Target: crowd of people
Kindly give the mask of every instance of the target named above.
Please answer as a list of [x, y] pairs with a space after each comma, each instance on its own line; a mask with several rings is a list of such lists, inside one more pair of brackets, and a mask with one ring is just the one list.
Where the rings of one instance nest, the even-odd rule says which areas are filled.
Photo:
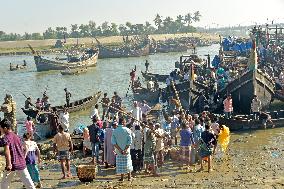
[[[117, 114], [112, 114], [108, 119], [100, 120], [100, 114], [95, 114], [92, 118], [93, 124], [85, 128], [83, 133], [84, 139], [84, 154], [86, 154], [87, 149], [91, 149], [91, 154], [93, 158], [91, 164], [100, 164], [104, 163], [106, 168], [112, 167], [116, 167], [116, 173], [120, 175], [120, 181], [124, 181], [124, 175], [127, 174], [129, 181], [135, 175], [144, 173], [154, 176], [159, 176], [160, 169], [165, 163], [165, 159], [169, 157], [172, 152], [172, 147], [179, 147], [179, 150], [175, 152], [178, 157], [180, 166], [186, 165], [188, 169], [192, 170], [195, 163], [199, 163], [201, 167], [198, 171], [202, 171], [204, 166], [203, 161], [208, 162], [208, 172], [212, 171], [212, 155], [216, 152], [217, 144], [217, 139], [222, 138], [219, 149], [225, 153], [229, 142], [230, 134], [229, 128], [223, 125], [219, 125], [215, 118], [210, 118], [210, 113], [205, 111], [200, 114], [191, 115], [187, 112], [177, 109], [171, 112], [171, 116], [166, 113], [161, 120], [157, 118], [149, 120], [146, 115], [151, 111], [151, 107], [148, 106], [146, 102], [134, 102], [132, 111], [128, 113], [119, 110]], [[100, 149], [104, 151], [100, 154]]]

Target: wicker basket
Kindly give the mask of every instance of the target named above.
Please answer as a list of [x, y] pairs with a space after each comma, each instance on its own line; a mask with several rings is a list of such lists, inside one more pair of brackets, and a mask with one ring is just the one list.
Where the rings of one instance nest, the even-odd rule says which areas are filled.
[[97, 169], [96, 165], [79, 165], [77, 168], [77, 175], [80, 181], [83, 182], [89, 182], [93, 181], [96, 177], [96, 173]]

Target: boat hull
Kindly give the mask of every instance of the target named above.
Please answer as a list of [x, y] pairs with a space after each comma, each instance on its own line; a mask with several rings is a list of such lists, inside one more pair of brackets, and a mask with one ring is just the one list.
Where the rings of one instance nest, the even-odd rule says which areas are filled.
[[136, 50], [129, 50], [125, 51], [109, 49], [105, 47], [101, 46], [98, 48], [100, 48], [100, 52], [99, 57], [100, 59], [107, 58], [118, 58], [135, 57], [145, 56], [149, 55], [150, 51], [149, 45], [148, 44]]
[[240, 78], [233, 81], [226, 86], [223, 90], [219, 91], [221, 97], [225, 98], [227, 94], [231, 94], [232, 96], [234, 113], [235, 112], [243, 114], [249, 114], [250, 112], [251, 107], [251, 102], [253, 98], [254, 95], [257, 95], [261, 102], [263, 108], [267, 107], [270, 103], [272, 98], [274, 95], [274, 81], [269, 78], [269, 76], [268, 76], [259, 70], [255, 70], [257, 71], [250, 71], [246, 73], [241, 77]]
[[83, 61], [78, 62], [74, 62], [68, 63], [57, 61], [45, 59], [40, 56], [34, 56], [34, 58], [36, 66], [38, 72], [44, 71], [55, 70], [64, 70], [68, 68], [68, 67], [72, 69], [80, 68], [85, 67], [92, 67], [96, 66], [97, 61], [99, 52], [98, 51], [95, 53], [89, 58]]
[[[102, 92], [99, 92], [95, 94], [95, 95], [87, 97], [83, 99], [72, 102], [68, 108], [67, 106], [67, 110], [69, 113], [81, 111], [89, 109], [98, 102], [99, 97], [100, 99], [101, 93]], [[26, 110], [23, 108], [22, 107], [23, 112], [28, 116], [33, 117], [31, 118], [36, 118], [37, 116], [40, 112], [37, 110]], [[53, 107], [56, 108], [58, 110], [63, 110], [65, 106], [66, 105], [61, 105], [63, 106], [57, 106]]]
[[134, 93], [133, 91], [134, 101], [142, 102], [144, 100], [150, 105], [152, 105], [158, 103], [159, 101], [160, 92], [158, 90], [154, 91], [149, 91], [148, 89], [144, 88], [137, 88], [139, 89], [135, 89]]
[[[226, 119], [222, 117], [220, 117], [218, 123], [221, 125], [225, 125], [229, 127], [231, 131], [237, 131], [251, 129], [255, 129], [253, 130], [259, 129], [263, 129], [264, 127], [264, 123], [260, 120], [252, 120], [252, 119], [247, 117], [245, 118], [239, 118], [237, 117], [233, 119]], [[276, 127], [283, 127], [284, 125], [284, 110], [279, 110], [281, 111], [270, 112], [267, 113], [271, 115], [271, 116], [273, 123]], [[265, 126], [268, 128], [271, 128], [272, 124], [269, 124]]]

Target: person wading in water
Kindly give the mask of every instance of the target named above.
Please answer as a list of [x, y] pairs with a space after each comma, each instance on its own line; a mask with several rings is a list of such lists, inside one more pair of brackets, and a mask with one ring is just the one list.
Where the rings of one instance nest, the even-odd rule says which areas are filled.
[[69, 107], [70, 103], [70, 98], [72, 95], [71, 94], [67, 89], [66, 87], [64, 90], [65, 91], [66, 101], [66, 106]]

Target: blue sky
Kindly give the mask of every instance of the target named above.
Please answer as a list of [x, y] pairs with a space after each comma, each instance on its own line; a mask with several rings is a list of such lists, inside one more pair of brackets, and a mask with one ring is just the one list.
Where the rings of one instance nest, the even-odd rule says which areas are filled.
[[99, 24], [105, 21], [119, 23], [124, 23], [129, 20], [132, 23], [143, 23], [147, 20], [152, 22], [157, 13], [163, 16], [168, 16], [175, 17], [180, 14], [184, 15], [190, 12], [200, 11], [202, 15], [201, 22], [194, 25], [197, 26], [210, 26], [212, 27], [228, 25], [246, 25], [256, 23], [265, 23], [266, 19], [284, 22], [284, 0], [220, 0], [0, 0], [1, 9], [0, 10], [0, 30], [7, 32], [14, 32], [18, 33], [31, 32], [42, 32], [49, 27], [64, 26], [68, 27], [72, 24], [85, 24], [92, 20]]

